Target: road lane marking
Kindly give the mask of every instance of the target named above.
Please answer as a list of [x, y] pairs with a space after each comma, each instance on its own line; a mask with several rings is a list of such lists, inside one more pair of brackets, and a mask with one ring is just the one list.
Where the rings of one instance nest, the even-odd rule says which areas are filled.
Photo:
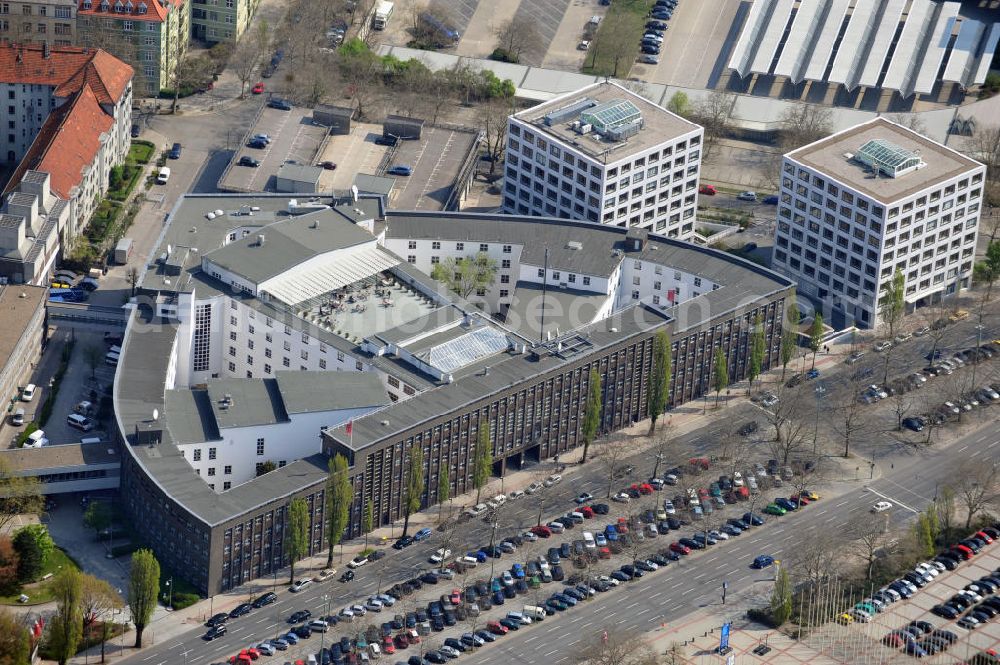
[[870, 487], [866, 487], [865, 489], [870, 492], [888, 501], [892, 501], [897, 505], [915, 514], [919, 513], [919, 511], [904, 504], [896, 499], [892, 499], [892, 498]]

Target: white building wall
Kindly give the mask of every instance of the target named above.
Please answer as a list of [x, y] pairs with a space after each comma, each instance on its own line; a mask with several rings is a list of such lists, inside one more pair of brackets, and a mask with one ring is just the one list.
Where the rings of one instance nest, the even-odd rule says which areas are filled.
[[669, 292], [674, 291], [674, 305], [717, 288], [716, 284], [701, 276], [678, 270], [669, 266], [630, 258], [626, 258], [622, 263], [619, 274], [620, 279], [615, 299], [615, 310], [637, 301], [649, 299], [652, 305], [671, 306]]
[[967, 287], [971, 276], [982, 200], [983, 166], [940, 181], [887, 206], [828, 176], [786, 157], [784, 161], [775, 240], [774, 267], [799, 281], [799, 291], [842, 311], [866, 328], [878, 326], [878, 295], [889, 283], [898, 268], [905, 277], [905, 299], [910, 305]]
[[0, 107], [5, 123], [0, 129], [0, 161], [10, 162], [15, 164], [22, 159], [50, 113], [56, 107], [56, 100], [53, 95], [54, 87], [46, 85], [11, 83], [0, 83]]

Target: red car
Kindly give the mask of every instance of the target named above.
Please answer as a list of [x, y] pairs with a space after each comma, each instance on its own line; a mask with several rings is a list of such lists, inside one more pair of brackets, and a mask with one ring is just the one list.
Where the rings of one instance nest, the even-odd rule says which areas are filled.
[[598, 551], [598, 557], [601, 559], [611, 559], [611, 550], [607, 547], [601, 547]]
[[994, 539], [987, 534], [983, 531], [979, 531], [974, 535], [984, 540], [988, 544], [992, 543]]
[[699, 187], [699, 193], [702, 194], [711, 196], [717, 194], [717, 190], [714, 186], [705, 184]]
[[552, 534], [551, 530], [547, 526], [541, 525], [533, 527], [529, 530], [536, 535], [543, 538], [549, 538]]
[[451, 591], [450, 597], [449, 595], [449, 600], [452, 605], [459, 605], [461, 602], [461, 589], [456, 588]]
[[264, 82], [257, 82], [252, 88], [252, 94], [262, 94], [264, 91]]
[[695, 458], [691, 458], [688, 463], [693, 467], [699, 468], [703, 470], [708, 470], [710, 466], [710, 462], [708, 458], [702, 457], [697, 457]]
[[583, 518], [589, 519], [593, 518], [595, 514], [593, 509], [589, 506], [584, 506], [579, 509], [579, 512], [585, 517]]
[[809, 505], [810, 501], [805, 495], [800, 495], [796, 494], [789, 497], [789, 500], [801, 506]]
[[509, 629], [505, 626], [496, 621], [491, 621], [487, 623], [487, 629], [491, 632], [498, 635], [504, 635], [508, 633]]
[[669, 547], [670, 550], [679, 554], [686, 555], [690, 554], [691, 551], [690, 548], [678, 542], [673, 542]]
[[404, 649], [408, 647], [410, 643], [408, 638], [405, 633], [400, 633], [395, 636], [394, 641], [396, 648], [400, 649]]
[[395, 647], [392, 638], [388, 636], [383, 638], [382, 647], [383, 652], [387, 654], [395, 654]]
[[628, 524], [626, 518], [620, 517], [617, 522], [616, 528], [619, 533], [628, 533], [629, 531]]

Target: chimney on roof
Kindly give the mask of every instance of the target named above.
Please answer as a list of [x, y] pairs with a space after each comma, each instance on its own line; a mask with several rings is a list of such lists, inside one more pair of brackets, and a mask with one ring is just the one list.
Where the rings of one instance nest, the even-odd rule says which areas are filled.
[[50, 48], [48, 42], [43, 42], [43, 58], [45, 59], [49, 59], [50, 57]]

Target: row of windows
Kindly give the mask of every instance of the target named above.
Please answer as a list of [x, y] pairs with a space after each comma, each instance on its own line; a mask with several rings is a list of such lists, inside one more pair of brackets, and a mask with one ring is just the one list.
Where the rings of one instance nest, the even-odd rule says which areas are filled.
[[[487, 243], [478, 243], [478, 252], [488, 253], [490, 250], [490, 245]], [[440, 250], [442, 247], [442, 241], [431, 241], [431, 250]], [[455, 251], [465, 251], [466, 242], [455, 242]], [[411, 239], [408, 243], [408, 249], [413, 250], [418, 249], [418, 241]], [[502, 247], [502, 253], [507, 254], [512, 253], [512, 245], [505, 243]], [[476, 243], [470, 243], [471, 246]]]

